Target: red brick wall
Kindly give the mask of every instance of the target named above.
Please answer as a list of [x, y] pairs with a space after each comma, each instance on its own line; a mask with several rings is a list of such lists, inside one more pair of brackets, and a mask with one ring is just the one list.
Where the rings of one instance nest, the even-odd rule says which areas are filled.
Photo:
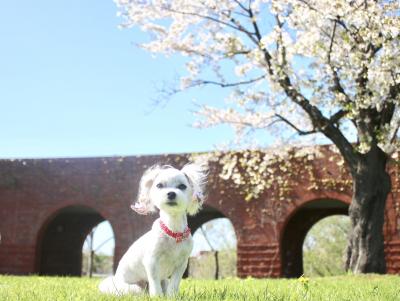
[[[188, 160], [182, 155], [113, 158], [58, 159], [28, 160], [0, 160], [0, 232], [3, 237], [0, 246], [0, 273], [24, 274], [45, 272], [42, 264], [47, 258], [45, 248], [50, 246], [45, 239], [56, 219], [64, 216], [65, 210], [71, 206], [83, 206], [92, 210], [99, 215], [92, 223], [88, 217], [78, 218], [80, 225], [72, 230], [78, 233], [74, 244], [81, 247], [82, 239], [89, 228], [102, 219], [108, 220], [112, 225], [116, 241], [115, 264], [132, 242], [147, 230], [156, 216], [137, 216], [129, 208], [137, 193], [137, 188], [141, 175], [146, 168], [155, 163], [164, 163], [180, 166]], [[257, 277], [275, 277], [284, 276], [290, 262], [282, 254], [286, 248], [282, 238], [286, 235], [298, 235], [299, 231], [287, 234], [286, 228], [305, 205], [312, 201], [323, 202], [327, 199], [338, 200], [348, 204], [351, 199], [351, 191], [326, 187], [318, 190], [310, 189], [310, 179], [303, 177], [292, 177], [293, 187], [289, 202], [279, 202], [272, 188], [256, 200], [245, 202], [243, 194], [229, 182], [224, 181], [218, 177], [219, 165], [214, 163], [211, 167], [206, 209], [196, 217], [189, 220], [193, 230], [202, 223], [216, 217], [224, 216], [230, 219], [234, 227], [238, 241], [238, 263], [237, 270], [240, 277], [252, 276]], [[400, 273], [400, 239], [396, 195], [392, 194], [388, 201], [385, 231], [388, 273]], [[322, 175], [336, 177], [338, 166], [326, 156], [312, 160], [313, 169]], [[70, 263], [70, 274], [74, 274], [77, 270], [75, 257], [74, 264]], [[301, 261], [295, 253], [290, 261]], [[315, 219], [321, 212], [309, 218]], [[398, 174], [392, 173], [392, 180]], [[333, 208], [328, 214], [334, 214]], [[393, 181], [396, 189], [397, 182]]]

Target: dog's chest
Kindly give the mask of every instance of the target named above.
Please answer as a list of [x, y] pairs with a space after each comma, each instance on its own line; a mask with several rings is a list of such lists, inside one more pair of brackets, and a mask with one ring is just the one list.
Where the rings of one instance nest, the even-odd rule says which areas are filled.
[[168, 278], [180, 267], [186, 262], [191, 252], [193, 244], [191, 236], [190, 238], [181, 242], [177, 242], [171, 239], [166, 238], [161, 241], [161, 245], [157, 254], [157, 258], [161, 278], [164, 279]]

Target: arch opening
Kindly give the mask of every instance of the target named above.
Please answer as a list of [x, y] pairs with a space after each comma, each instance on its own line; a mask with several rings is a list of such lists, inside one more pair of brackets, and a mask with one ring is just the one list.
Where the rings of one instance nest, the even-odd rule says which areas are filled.
[[319, 199], [307, 203], [298, 209], [288, 220], [281, 236], [281, 258], [282, 276], [289, 278], [297, 278], [304, 274], [303, 259], [303, 245], [307, 234], [314, 224], [315, 224], [322, 219], [334, 215], [348, 215], [348, 204], [338, 200], [330, 199]]
[[86, 237], [82, 250], [82, 270], [81, 274], [91, 277], [94, 275], [99, 276], [107, 276], [113, 274], [113, 266], [115, 246], [115, 236], [111, 225], [109, 221], [105, 220], [93, 228]]
[[189, 222], [192, 226], [192, 230], [194, 242], [194, 247], [189, 262], [189, 267], [186, 275], [195, 278], [207, 278], [218, 279], [236, 276], [237, 246], [237, 240], [234, 227], [229, 219], [225, 217], [222, 213], [215, 209], [207, 206], [203, 209], [199, 215], [190, 218]]
[[342, 275], [346, 273], [344, 266], [343, 257], [347, 243], [348, 231], [350, 227], [350, 217], [343, 215], [333, 215], [322, 219], [312, 226], [310, 230], [307, 234], [303, 246], [304, 275], [309, 276], [335, 276]]
[[36, 268], [36, 272], [40, 275], [81, 276], [82, 264], [82, 247], [86, 237], [93, 227], [105, 220], [99, 213], [90, 207], [82, 206], [68, 206], [56, 212], [43, 227], [39, 236], [38, 241]]

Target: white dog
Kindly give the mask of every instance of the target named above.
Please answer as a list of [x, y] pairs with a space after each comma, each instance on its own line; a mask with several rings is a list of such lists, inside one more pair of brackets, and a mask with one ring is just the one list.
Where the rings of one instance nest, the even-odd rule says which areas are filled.
[[203, 166], [189, 164], [179, 170], [169, 166], [153, 166], [145, 172], [140, 182], [138, 199], [135, 205], [131, 206], [133, 210], [141, 214], [153, 213], [158, 207], [161, 217], [154, 222], [151, 230], [135, 241], [121, 259], [115, 275], [105, 279], [98, 285], [101, 292], [119, 295], [130, 293], [143, 293], [148, 285], [150, 296], [163, 295], [172, 296], [178, 292], [180, 282], [187, 265], [188, 259], [193, 247], [193, 242], [187, 220], [187, 214], [194, 215], [199, 211], [204, 200], [203, 190], [206, 182], [206, 172]]

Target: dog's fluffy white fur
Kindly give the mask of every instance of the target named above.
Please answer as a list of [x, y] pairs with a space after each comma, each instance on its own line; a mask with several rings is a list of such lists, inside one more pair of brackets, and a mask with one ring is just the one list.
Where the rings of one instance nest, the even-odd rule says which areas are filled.
[[169, 166], [153, 166], [145, 172], [140, 182], [138, 200], [132, 208], [140, 214], [145, 214], [159, 210], [161, 217], [154, 222], [151, 230], [135, 241], [121, 259], [117, 269], [115, 275], [105, 279], [98, 285], [101, 292], [118, 295], [133, 293], [145, 293], [147, 286], [151, 296], [162, 295], [172, 296], [178, 292], [180, 282], [187, 265], [188, 259], [193, 247], [193, 241], [191, 235], [179, 243], [161, 229], [160, 220], [172, 231], [183, 233], [187, 227], [187, 214], [194, 215], [199, 211], [204, 200], [203, 190], [206, 182], [206, 170], [203, 165], [189, 164], [179, 170]]

